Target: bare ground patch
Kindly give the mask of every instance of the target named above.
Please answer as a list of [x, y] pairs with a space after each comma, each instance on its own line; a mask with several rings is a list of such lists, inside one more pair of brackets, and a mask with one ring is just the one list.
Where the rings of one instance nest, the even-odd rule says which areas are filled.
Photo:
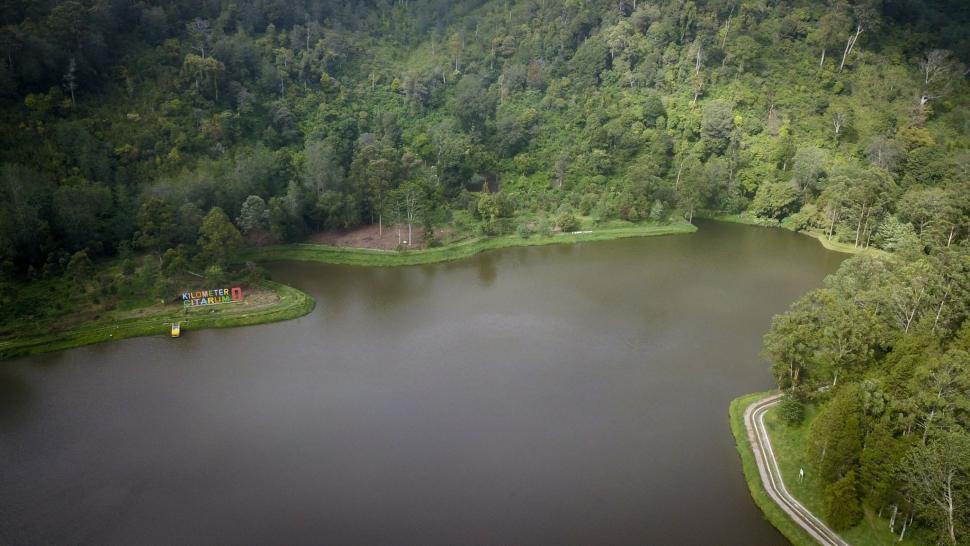
[[[307, 242], [320, 243], [338, 247], [389, 250], [394, 250], [405, 243], [408, 239], [408, 230], [406, 224], [392, 225], [384, 225], [382, 234], [380, 227], [376, 224], [362, 226], [348, 230], [336, 230], [322, 232], [312, 235]], [[425, 248], [423, 229], [415, 224], [412, 228], [412, 238], [409, 248], [416, 249]], [[450, 236], [454, 231], [449, 228], [435, 229], [435, 237], [440, 239]]]

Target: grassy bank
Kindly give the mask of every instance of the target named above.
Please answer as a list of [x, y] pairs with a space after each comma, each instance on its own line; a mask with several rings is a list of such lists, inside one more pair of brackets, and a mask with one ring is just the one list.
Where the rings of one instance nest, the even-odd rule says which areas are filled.
[[338, 247], [320, 244], [289, 244], [246, 249], [240, 256], [241, 260], [261, 261], [294, 260], [346, 265], [387, 267], [425, 264], [450, 261], [465, 258], [484, 251], [508, 247], [559, 244], [636, 237], [691, 233], [697, 230], [696, 226], [685, 223], [662, 225], [649, 224], [595, 229], [588, 233], [569, 233], [546, 236], [534, 235], [528, 238], [512, 235], [473, 239], [435, 248], [406, 251], [386, 251]]
[[744, 411], [749, 405], [770, 395], [770, 391], [742, 396], [732, 401], [730, 405], [730, 426], [736, 442], [736, 447], [741, 459], [744, 476], [753, 499], [768, 521], [774, 526], [795, 546], [813, 546], [817, 544], [813, 538], [809, 535], [786, 514], [769, 496], [763, 486], [744, 423]]
[[[765, 425], [769, 435], [787, 488], [801, 503], [824, 521], [824, 486], [817, 477], [807, 447], [810, 424], [817, 413], [816, 407], [807, 407], [806, 420], [799, 426], [788, 426], [781, 421], [778, 415], [778, 407], [774, 406], [765, 414]], [[929, 544], [932, 540], [921, 533], [921, 529], [913, 528], [908, 530], [906, 540], [897, 543], [898, 536], [890, 532], [888, 519], [880, 518], [876, 512], [869, 507], [864, 507], [864, 518], [858, 525], [850, 529], [838, 531], [846, 541], [855, 546], [870, 546], [896, 544], [903, 545]], [[801, 467], [805, 470], [805, 479], [798, 482], [798, 472]]]
[[717, 221], [765, 227], [777, 227], [790, 230], [816, 239], [825, 248], [831, 251], [849, 254], [857, 254], [865, 252], [881, 252], [881, 250], [873, 248], [857, 247], [853, 244], [845, 243], [826, 237], [823, 233], [793, 229], [790, 225], [786, 225], [784, 222], [770, 221], [745, 213], [740, 214], [711, 214], [702, 216], [706, 219]]
[[243, 303], [206, 307], [185, 312], [179, 304], [156, 305], [144, 308], [116, 313], [99, 320], [53, 328], [44, 322], [21, 325], [15, 337], [0, 341], [0, 360], [82, 346], [100, 342], [140, 336], [168, 334], [171, 322], [178, 321], [182, 323], [183, 333], [190, 333], [195, 330], [249, 325], [279, 321], [298, 317], [309, 313], [316, 303], [310, 295], [291, 287], [270, 281], [263, 281]]

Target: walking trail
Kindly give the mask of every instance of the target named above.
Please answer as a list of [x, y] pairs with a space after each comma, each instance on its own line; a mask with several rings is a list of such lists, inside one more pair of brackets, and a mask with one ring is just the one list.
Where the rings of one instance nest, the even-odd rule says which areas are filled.
[[776, 394], [751, 404], [745, 409], [744, 422], [762, 482], [768, 494], [793, 520], [822, 545], [830, 546], [850, 546], [838, 534], [833, 531], [789, 493], [785, 485], [764, 424], [764, 416], [768, 409], [780, 402], [783, 394]]

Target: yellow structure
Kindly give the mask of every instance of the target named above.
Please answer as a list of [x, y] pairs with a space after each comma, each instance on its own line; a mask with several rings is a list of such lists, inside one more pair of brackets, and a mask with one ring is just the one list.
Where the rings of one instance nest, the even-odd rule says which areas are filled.
[[171, 336], [172, 338], [176, 338], [180, 337], [180, 323], [178, 322], [173, 322], [171, 326]]

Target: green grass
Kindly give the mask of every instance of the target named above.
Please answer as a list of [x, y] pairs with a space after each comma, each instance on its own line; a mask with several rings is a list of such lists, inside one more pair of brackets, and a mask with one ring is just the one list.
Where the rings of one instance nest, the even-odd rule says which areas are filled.
[[294, 260], [346, 265], [387, 267], [426, 264], [462, 259], [484, 251], [508, 247], [545, 245], [648, 236], [691, 233], [696, 231], [696, 227], [685, 222], [665, 225], [646, 224], [594, 229], [592, 233], [576, 234], [557, 234], [549, 237], [534, 235], [528, 238], [512, 235], [473, 239], [441, 247], [407, 251], [387, 251], [352, 248], [344, 248], [319, 244], [289, 244], [247, 249], [240, 256], [240, 260], [265, 261]]
[[[817, 408], [808, 406], [804, 423], [796, 427], [786, 425], [779, 419], [776, 405], [765, 414], [765, 424], [782, 473], [783, 479], [789, 492], [824, 522], [824, 486], [817, 478], [807, 445], [810, 423], [817, 413]], [[906, 540], [897, 543], [898, 536], [890, 533], [888, 519], [878, 517], [878, 513], [866, 506], [864, 517], [860, 524], [850, 529], [838, 532], [846, 541], [855, 546], [898, 545], [906, 545], [929, 544], [931, 540], [922, 529], [915, 528], [908, 530]], [[805, 469], [805, 479], [801, 482], [797, 481], [799, 468]]]
[[730, 426], [736, 442], [736, 447], [740, 456], [744, 475], [753, 499], [768, 521], [774, 526], [795, 546], [813, 546], [817, 544], [814, 539], [789, 517], [769, 496], [763, 486], [751, 446], [748, 440], [746, 429], [744, 423], [744, 411], [749, 405], [770, 395], [770, 391], [742, 396], [732, 401], [730, 405]]
[[[28, 328], [21, 328], [16, 337], [0, 341], [0, 360], [71, 348], [96, 343], [139, 336], [168, 334], [172, 321], [182, 322], [183, 333], [209, 328], [220, 328], [258, 324], [286, 320], [302, 316], [312, 311], [316, 301], [309, 295], [292, 287], [270, 281], [263, 281], [260, 286], [276, 293], [280, 302], [254, 309], [239, 305], [214, 306], [185, 312], [178, 306], [171, 305], [161, 308], [160, 312], [132, 318], [115, 318], [92, 322], [55, 332], [32, 331]], [[43, 327], [34, 326], [38, 331]]]

